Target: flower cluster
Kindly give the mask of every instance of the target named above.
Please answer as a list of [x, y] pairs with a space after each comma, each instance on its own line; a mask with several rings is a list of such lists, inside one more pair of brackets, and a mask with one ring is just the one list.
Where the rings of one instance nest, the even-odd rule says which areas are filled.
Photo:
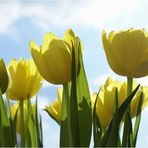
[[[141, 86], [132, 78], [140, 78], [148, 75], [148, 34], [145, 29], [134, 30], [133, 28], [128, 30], [123, 30], [118, 32], [112, 31], [108, 35], [104, 30], [102, 33], [102, 42], [108, 63], [112, 70], [119, 75], [127, 77], [127, 81], [121, 82], [108, 77], [105, 83], [101, 86], [99, 91], [93, 93], [91, 98], [83, 61], [83, 57], [82, 42], [71, 29], [67, 29], [61, 39], [57, 37], [54, 33], [49, 32], [44, 35], [43, 41], [43, 45], [38, 46], [34, 41], [30, 41], [30, 51], [33, 58], [28, 60], [21, 58], [20, 60], [14, 59], [6, 66], [3, 59], [0, 58], [0, 146], [5, 147], [15, 146], [28, 147], [43, 147], [42, 119], [40, 114], [38, 111], [38, 101], [37, 96], [34, 104], [30, 99], [37, 95], [42, 85], [42, 80], [44, 79], [50, 83], [63, 86], [64, 87], [57, 90], [57, 99], [51, 104], [45, 106], [43, 110], [47, 112], [50, 117], [57, 122], [60, 127], [60, 147], [89, 147], [93, 128], [93, 133], [94, 147], [135, 147], [140, 124], [141, 114], [142, 110], [148, 105], [148, 86]], [[16, 137], [18, 133], [20, 135], [20, 139]], [[124, 133], [120, 133], [122, 127]], [[135, 121], [131, 120], [135, 117]]]

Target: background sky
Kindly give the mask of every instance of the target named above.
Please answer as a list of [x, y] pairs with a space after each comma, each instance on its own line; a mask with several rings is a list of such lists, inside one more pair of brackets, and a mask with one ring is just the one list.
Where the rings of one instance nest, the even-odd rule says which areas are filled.
[[[18, 59], [22, 57], [31, 58], [31, 55], [29, 49], [29, 41], [33, 40], [39, 45], [43, 43], [43, 35], [47, 32], [54, 32], [57, 36], [62, 37], [64, 32], [67, 28], [72, 28], [76, 35], [80, 37], [83, 43], [84, 47], [84, 62], [91, 93], [99, 90], [99, 86], [104, 83], [107, 77], [111, 76], [115, 79], [117, 78], [123, 80], [123, 78], [113, 73], [107, 63], [106, 58], [102, 46], [101, 37], [101, 33], [104, 28], [108, 32], [112, 30], [128, 29], [133, 27], [136, 28], [143, 28], [148, 29], [148, 1], [146, 0], [31, 0], [33, 1], [25, 0], [0, 0], [0, 57], [4, 58], [4, 59], [7, 64], [14, 58]], [[59, 143], [59, 126], [43, 111], [41, 111], [42, 118], [43, 122], [44, 142], [44, 146], [58, 147]], [[39, 105], [40, 111], [46, 105], [54, 101], [56, 97], [56, 88], [62, 86], [57, 86], [44, 82], [42, 88], [39, 93]], [[140, 131], [138, 136], [138, 140], [137, 147], [143, 147], [148, 145], [148, 109], [145, 109], [142, 114], [142, 118], [140, 127]], [[144, 85], [148, 85], [148, 77], [144, 77], [146, 78], [137, 79], [138, 82]]]

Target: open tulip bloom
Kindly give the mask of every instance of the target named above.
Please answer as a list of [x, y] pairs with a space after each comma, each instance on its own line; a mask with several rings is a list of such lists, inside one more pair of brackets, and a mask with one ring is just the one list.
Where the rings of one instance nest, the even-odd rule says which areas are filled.
[[132, 28], [128, 30], [124, 30], [117, 32], [113, 31], [108, 34], [104, 31], [102, 33], [102, 42], [108, 63], [112, 70], [119, 75], [127, 77], [127, 81], [122, 83], [109, 77], [104, 84], [100, 84], [100, 88], [98, 92], [94, 92], [91, 98], [83, 61], [82, 42], [75, 34], [72, 29], [67, 29], [62, 38], [58, 38], [54, 33], [49, 32], [44, 35], [43, 39], [43, 43], [40, 47], [32, 40], [29, 45], [32, 58], [27, 60], [23, 58], [19, 60], [13, 59], [6, 67], [3, 59], [0, 57], [0, 147], [43, 147], [42, 119], [39, 111], [38, 110], [38, 96], [32, 104], [33, 97], [36, 96], [41, 88], [43, 79], [55, 85], [62, 85], [64, 88], [58, 88], [57, 93], [57, 98], [51, 104], [47, 104], [43, 109], [54, 120], [60, 128], [60, 140], [59, 147], [89, 147], [91, 139], [92, 137], [94, 147], [136, 147], [138, 133], [140, 125], [142, 110], [148, 106], [148, 86], [140, 86], [133, 78], [143, 77], [148, 75], [148, 34], [145, 29], [141, 29], [137, 30]]

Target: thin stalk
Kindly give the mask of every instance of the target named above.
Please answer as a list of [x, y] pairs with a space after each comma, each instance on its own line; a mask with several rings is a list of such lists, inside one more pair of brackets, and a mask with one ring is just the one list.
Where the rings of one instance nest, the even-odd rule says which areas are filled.
[[24, 101], [22, 98], [20, 101], [20, 128], [21, 142], [21, 147], [25, 147], [25, 136], [24, 123]]
[[133, 84], [133, 78], [131, 78], [127, 77], [127, 98], [132, 92], [132, 90], [133, 86], [132, 88]]
[[[133, 134], [132, 134], [133, 132], [132, 127], [132, 123], [130, 115], [130, 105], [125, 115], [124, 128], [123, 134], [122, 145], [124, 147], [129, 147], [130, 145], [130, 148], [133, 144], [132, 145], [133, 141]], [[127, 98], [132, 92], [133, 78], [127, 77]]]

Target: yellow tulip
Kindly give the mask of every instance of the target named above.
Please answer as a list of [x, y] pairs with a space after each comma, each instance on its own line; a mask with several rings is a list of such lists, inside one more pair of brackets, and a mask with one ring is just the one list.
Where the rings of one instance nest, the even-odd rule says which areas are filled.
[[[127, 93], [127, 84], [126, 82], [122, 83], [120, 81], [116, 80], [114, 81], [109, 77], [106, 81], [104, 85], [102, 86], [101, 87], [100, 91], [98, 95], [98, 99], [97, 97], [97, 93], [94, 93], [92, 97], [92, 103], [94, 107], [94, 104], [96, 98], [97, 98], [96, 107], [96, 113], [99, 118], [101, 126], [103, 127], [107, 127], [111, 121], [113, 116], [114, 107], [115, 101], [115, 92], [117, 87], [118, 93], [118, 106], [119, 108], [124, 101], [125, 101]], [[131, 103], [131, 117], [135, 117], [137, 112], [138, 105], [141, 93], [143, 90], [143, 100], [142, 109], [144, 109], [148, 104], [148, 87], [140, 87], [140, 88], [136, 94], [135, 95]], [[133, 85], [133, 89], [135, 89], [137, 85], [137, 84], [134, 80]]]
[[44, 79], [45, 79], [49, 82], [55, 84], [64, 84], [70, 81], [71, 79], [71, 69], [72, 49], [72, 43], [73, 43], [75, 51], [76, 59], [76, 64], [77, 66], [78, 54], [78, 46], [80, 41], [78, 37], [76, 37], [74, 33], [71, 29], [67, 29], [63, 37], [63, 39], [59, 39], [55, 34], [49, 32], [45, 34], [44, 39], [44, 44], [39, 47], [36, 45], [34, 41], [31, 41], [30, 44], [30, 48], [33, 59], [36, 65], [38, 70]]
[[108, 62], [112, 70], [116, 73], [120, 75], [129, 77], [134, 78], [142, 77], [148, 75], [148, 32], [145, 32], [147, 31], [143, 29], [139, 30], [130, 29], [128, 30], [124, 30], [117, 32], [113, 31], [107, 36], [105, 31], [103, 31], [102, 36], [102, 40], [104, 48]]
[[41, 87], [42, 84], [41, 83], [42, 78], [38, 72], [34, 63], [33, 60], [29, 59], [29, 60], [20, 59], [18, 62], [16, 59], [13, 59], [8, 66], [8, 70], [10, 75], [10, 83], [8, 89], [8, 93], [10, 98], [14, 100], [28, 99], [32, 97], [38, 92]]
[[5, 93], [6, 90], [8, 86], [8, 76], [5, 64], [2, 58], [0, 58], [0, 90], [2, 94]]
[[[19, 134], [21, 132], [20, 121], [21, 117], [20, 116], [20, 110], [19, 103], [15, 103], [15, 104], [11, 106], [12, 119], [13, 117], [13, 120], [16, 114], [17, 112], [16, 130]], [[23, 107], [24, 113], [24, 128], [27, 129], [28, 125], [28, 104], [27, 103], [29, 102], [24, 101]], [[35, 104], [32, 104], [32, 109], [34, 117], [35, 117]]]
[[50, 106], [45, 106], [46, 111], [47, 111], [52, 118], [58, 123], [60, 124], [61, 120], [61, 115], [62, 101], [62, 95], [63, 91], [62, 88], [60, 88], [57, 90], [58, 96], [58, 98], [53, 102], [55, 103], [48, 105]]

